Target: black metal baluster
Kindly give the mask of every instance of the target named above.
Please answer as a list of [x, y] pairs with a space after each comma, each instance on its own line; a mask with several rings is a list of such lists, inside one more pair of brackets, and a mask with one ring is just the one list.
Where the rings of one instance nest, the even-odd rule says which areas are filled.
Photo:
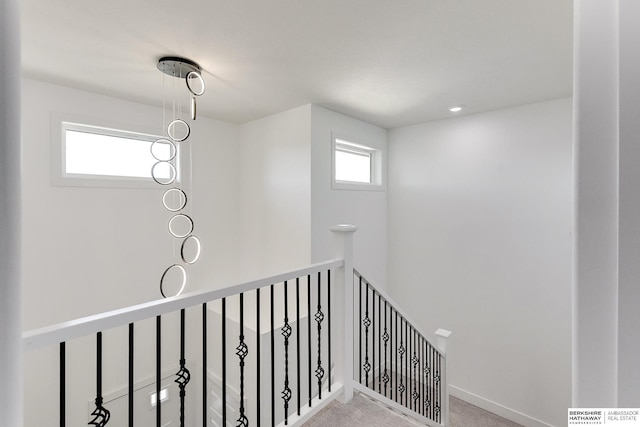
[[416, 411], [422, 416], [423, 404], [423, 394], [422, 381], [421, 377], [423, 361], [422, 350], [422, 335], [416, 330], [416, 346], [418, 358], [418, 363], [416, 367], [416, 379], [415, 377], [417, 391], [419, 395], [418, 401], [416, 403]]
[[429, 365], [428, 372], [428, 381], [429, 403], [429, 418], [433, 419], [434, 396], [433, 393], [433, 385], [432, 381], [433, 377], [432, 371], [433, 365], [433, 350], [429, 344], [428, 346]]
[[161, 374], [161, 316], [157, 316], [156, 319], [156, 427], [161, 427], [161, 398], [160, 400], [161, 392], [161, 383], [162, 379]]
[[427, 357], [426, 379], [427, 391], [427, 401], [426, 405], [428, 418], [432, 419], [432, 401], [431, 376], [431, 365], [432, 367], [431, 350], [430, 345], [427, 343], [426, 347]]
[[383, 375], [384, 391], [384, 396], [387, 397], [387, 393], [389, 378], [388, 372], [387, 361], [388, 354], [387, 349], [389, 338], [387, 327], [387, 313], [388, 311], [387, 302], [385, 299], [384, 308], [384, 331], [383, 335], [384, 347], [384, 371]]
[[[382, 374], [381, 363], [382, 365], [381, 356], [381, 341], [382, 341], [381, 337], [378, 337], [378, 393], [382, 393]], [[378, 319], [379, 317], [378, 335], [382, 335], [380, 331], [381, 329], [382, 318], [381, 305], [381, 298], [380, 294], [377, 294], [378, 304]]]
[[178, 383], [180, 400], [180, 427], [184, 427], [185, 413], [185, 408], [184, 406], [186, 394], [186, 386], [190, 380], [190, 371], [186, 368], [185, 349], [185, 309], [182, 309], [180, 313], [180, 323], [181, 321], [180, 330], [180, 370], [176, 373], [177, 378], [173, 381]]
[[418, 381], [417, 370], [420, 360], [418, 356], [418, 347], [417, 332], [412, 327], [413, 345], [412, 347], [413, 351], [413, 355], [414, 355], [412, 360], [413, 364], [413, 373], [412, 377], [413, 391], [413, 410], [419, 412], [418, 404], [418, 400], [420, 397], [418, 390]]
[[317, 349], [318, 353], [317, 366], [315, 373], [318, 383], [318, 398], [322, 400], [322, 379], [324, 376], [325, 371], [322, 366], [321, 357], [321, 324], [324, 318], [324, 315], [322, 311], [321, 298], [321, 274], [322, 273], [318, 272], [318, 283], [317, 281], [318, 300], [317, 311], [315, 315], [315, 319], [317, 323], [317, 337], [318, 345]]
[[236, 354], [239, 358], [240, 376], [240, 396], [239, 417], [236, 422], [236, 427], [248, 427], [249, 422], [245, 414], [244, 401], [244, 371], [245, 363], [244, 361], [249, 352], [248, 347], [244, 340], [244, 297], [243, 293], [239, 293], [240, 327], [239, 344], [236, 348]]
[[257, 389], [256, 410], [256, 414], [257, 427], [260, 427], [261, 423], [261, 386], [260, 353], [261, 335], [260, 322], [260, 291], [259, 287], [256, 291], [256, 379]]
[[207, 303], [202, 303], [202, 358], [203, 368], [202, 391], [202, 422], [203, 427], [208, 425], [208, 383], [207, 360]]
[[399, 403], [403, 405], [403, 399], [406, 388], [404, 384], [403, 373], [403, 357], [406, 351], [404, 344], [403, 324], [404, 324], [402, 316], [400, 318], [400, 346], [398, 350], [400, 358], [399, 375], [400, 379], [400, 383], [398, 389], [400, 395], [400, 399]]
[[308, 360], [308, 404], [310, 408], [312, 405], [312, 357], [311, 334], [311, 276], [307, 274], [307, 328]]
[[284, 388], [281, 394], [281, 396], [284, 402], [284, 422], [286, 426], [288, 423], [288, 405], [292, 394], [289, 385], [288, 360], [289, 338], [292, 332], [292, 329], [288, 322], [288, 285], [287, 281], [284, 281], [284, 323], [281, 332], [284, 338], [284, 360], [285, 364], [284, 379]]
[[65, 427], [66, 423], [66, 343], [61, 341], [59, 348], [59, 382], [60, 380], [59, 389], [59, 421], [60, 427]]
[[275, 342], [274, 301], [274, 285], [270, 285], [270, 320], [271, 332], [270, 336], [271, 348], [270, 347], [271, 353], [271, 414], [272, 426], [275, 426], [275, 359], [275, 347], [274, 349]]
[[[409, 375], [409, 367], [410, 353], [407, 351], [405, 359], [405, 379], [407, 382], [406, 386], [405, 403], [405, 407], [409, 407], [410, 395], [410, 391], [409, 386], [410, 388]], [[408, 337], [409, 339], [408, 328], [408, 322], [405, 318], [404, 326], [405, 340], [406, 346], [408, 349], [409, 342]]]
[[376, 358], [375, 345], [376, 339], [375, 341], [376, 335], [376, 322], [375, 301], [375, 297], [376, 293], [374, 289], [372, 289], [372, 329], [373, 327], [372, 336], [372, 343], [371, 347], [372, 359], [372, 384], [371, 388], [375, 391], [375, 374]]
[[300, 310], [299, 287], [299, 278], [296, 278], [296, 374], [297, 386], [296, 390], [297, 404], [297, 415], [300, 416], [301, 404], [301, 394], [300, 371]]
[[[362, 362], [362, 327], [360, 324], [358, 328], [359, 330], [359, 347], [358, 345], [359, 351], [359, 383], [362, 384], [362, 369], [363, 365]], [[359, 319], [363, 319], [362, 314], [362, 276], [359, 276], [359, 295], [358, 299], [359, 305]]]
[[227, 409], [226, 390], [227, 386], [226, 375], [226, 298], [222, 298], [222, 320], [221, 324], [222, 332], [221, 354], [222, 358], [222, 419], [222, 425], [226, 427], [228, 422], [226, 421], [227, 415]]
[[365, 316], [363, 320], [363, 324], [365, 327], [365, 362], [363, 366], [365, 373], [365, 386], [369, 388], [369, 372], [371, 368], [369, 361], [369, 328], [371, 325], [371, 321], [369, 317], [369, 283], [366, 283], [365, 294]]
[[435, 407], [436, 417], [436, 421], [440, 422], [441, 414], [441, 405], [442, 401], [441, 388], [441, 357], [439, 353], [436, 353], [436, 361], [437, 367], [435, 372], [434, 381], [437, 388], [437, 403]]
[[129, 342], [128, 367], [128, 427], [134, 427], [134, 324], [130, 322], [128, 333]]
[[423, 398], [422, 407], [423, 405], [423, 414], [425, 417], [428, 416], [428, 411], [427, 409], [428, 405], [427, 382], [428, 357], [427, 350], [427, 346], [426, 348], [427, 342], [425, 338], [422, 343], [423, 361], [423, 365], [421, 371], [422, 390]]
[[87, 424], [99, 427], [104, 427], [108, 422], [110, 418], [110, 412], [103, 406], [102, 385], [102, 332], [97, 332], [97, 339], [96, 374], [96, 390], [95, 409], [91, 414], [94, 418]]
[[436, 416], [435, 415], [435, 409], [437, 405], [437, 397], [435, 393], [435, 377], [437, 366], [436, 368], [435, 363], [434, 350], [432, 346], [430, 349], [431, 365], [430, 384], [431, 396], [431, 418], [435, 420]]
[[393, 366], [394, 372], [393, 372], [395, 380], [394, 388], [395, 394], [395, 402], [398, 402], [398, 393], [399, 389], [398, 380], [399, 369], [398, 356], [399, 352], [398, 343], [398, 313], [394, 308], [395, 318], [395, 331], [394, 336], [395, 340], [394, 349], [395, 364]]
[[[407, 383], [407, 408], [412, 409], [412, 386], [413, 384], [412, 371], [413, 370], [409, 369], [407, 377], [408, 378]], [[411, 335], [411, 328], [409, 327], [407, 321], [407, 345], [408, 349], [407, 358], [407, 362], [408, 364], [410, 359], [412, 364], [413, 361], [413, 349]]]
[[424, 415], [428, 417], [428, 409], [430, 404], [428, 390], [428, 375], [429, 371], [428, 354], [428, 344], [425, 339], [425, 341], [423, 344], [423, 355], [424, 359], [423, 376], [423, 388], [424, 400], [423, 404], [424, 408]]
[[407, 326], [407, 347], [410, 349], [407, 353], [407, 363], [411, 362], [409, 367], [409, 371], [407, 377], [407, 408], [413, 409], [413, 369], [411, 369], [413, 366], [413, 343], [412, 338], [413, 332], [413, 328]]
[[331, 387], [332, 383], [331, 374], [332, 369], [331, 360], [331, 272], [329, 269], [327, 272], [327, 332], [328, 336], [327, 349], [327, 364], [329, 372], [328, 375], [328, 391], [331, 392]]

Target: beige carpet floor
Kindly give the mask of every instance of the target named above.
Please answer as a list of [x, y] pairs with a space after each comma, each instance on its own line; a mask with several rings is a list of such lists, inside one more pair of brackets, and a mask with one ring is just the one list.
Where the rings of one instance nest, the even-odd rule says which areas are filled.
[[[351, 402], [346, 406], [337, 401], [332, 402], [324, 408], [314, 417], [303, 425], [306, 427], [411, 427], [423, 425], [409, 417], [389, 409], [380, 403], [360, 394], [356, 394]], [[450, 427], [519, 427], [520, 425], [504, 419], [456, 398], [450, 397]]]

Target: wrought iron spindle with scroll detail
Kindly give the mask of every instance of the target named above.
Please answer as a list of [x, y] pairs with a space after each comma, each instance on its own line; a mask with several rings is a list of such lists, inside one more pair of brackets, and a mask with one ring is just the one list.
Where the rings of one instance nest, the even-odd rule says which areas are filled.
[[395, 398], [395, 402], [398, 402], [398, 376], [399, 371], [398, 352], [398, 315], [397, 311], [394, 310], [391, 312], [396, 314], [391, 318], [395, 317], [394, 326], [394, 334], [393, 332], [394, 343], [393, 347], [394, 349], [392, 353], [393, 354], [394, 362], [392, 365], [393, 376], [395, 381], [394, 382], [392, 390]]
[[[440, 381], [441, 383], [440, 366], [440, 358], [438, 354], [434, 354], [436, 359], [435, 364], [434, 380], [435, 394], [437, 398], [434, 408], [434, 413], [436, 421], [440, 421], [441, 406], [440, 404], [441, 388]], [[435, 348], [433, 352], [435, 353]]]
[[96, 391], [95, 408], [91, 414], [94, 418], [87, 424], [99, 427], [104, 427], [110, 421], [110, 411], [103, 406], [102, 385], [102, 332], [97, 332], [97, 345], [96, 368]]
[[404, 323], [402, 318], [400, 318], [400, 347], [398, 348], [399, 360], [400, 358], [399, 372], [395, 375], [399, 376], [399, 382], [398, 391], [400, 394], [400, 402], [402, 405], [402, 400], [404, 396], [404, 392], [406, 391], [406, 387], [404, 383], [403, 374], [403, 366], [404, 366], [403, 362], [404, 356], [406, 352], [406, 349], [404, 345], [403, 326]]
[[292, 329], [288, 322], [288, 285], [287, 281], [284, 281], [284, 323], [281, 332], [284, 338], [284, 362], [285, 366], [284, 377], [284, 388], [281, 393], [281, 396], [284, 402], [284, 422], [286, 426], [288, 423], [288, 410], [289, 402], [292, 396], [292, 392], [289, 386], [289, 371], [288, 367], [289, 345], [289, 339], [292, 333]]
[[180, 400], [180, 427], [184, 427], [185, 423], [185, 407], [186, 387], [190, 380], [190, 371], [186, 368], [185, 349], [185, 309], [182, 309], [180, 317], [181, 321], [180, 328], [180, 369], [176, 374], [176, 378], [174, 381], [178, 384]]
[[418, 400], [420, 397], [418, 390], [419, 379], [418, 376], [418, 367], [420, 360], [418, 354], [418, 343], [416, 331], [412, 329], [413, 347], [413, 356], [412, 360], [413, 366], [413, 391], [412, 395], [413, 401], [413, 409], [418, 411]]
[[236, 354], [239, 358], [240, 376], [240, 398], [239, 417], [236, 422], [236, 427], [248, 427], [249, 422], [245, 414], [244, 401], [244, 378], [245, 358], [247, 357], [249, 350], [244, 338], [244, 293], [239, 293], [240, 325], [239, 344], [236, 348]]
[[317, 323], [317, 352], [318, 356], [317, 361], [317, 366], [315, 371], [315, 375], [317, 379], [318, 387], [318, 398], [321, 399], [322, 397], [322, 380], [324, 376], [325, 372], [324, 368], [322, 367], [321, 346], [321, 335], [322, 323], [324, 319], [324, 313], [322, 312], [321, 295], [321, 274], [322, 273], [318, 272], [317, 289], [317, 311], [314, 317]]
[[384, 396], [387, 397], [387, 391], [389, 380], [389, 376], [387, 364], [388, 346], [388, 342], [390, 337], [387, 328], [387, 302], [385, 299], [384, 308], [384, 330], [382, 338], [384, 343], [384, 371], [382, 376], [382, 380], [384, 384]]
[[425, 396], [425, 400], [424, 404], [426, 412], [428, 417], [432, 418], [431, 405], [431, 389], [430, 384], [431, 362], [431, 352], [427, 343], [425, 343], [425, 349], [426, 359], [424, 371]]
[[371, 365], [369, 362], [369, 328], [371, 325], [371, 321], [369, 317], [369, 285], [367, 282], [365, 289], [365, 316], [362, 321], [365, 328], [365, 362], [363, 365], [363, 369], [365, 373], [365, 385], [368, 386], [369, 384], [369, 373], [371, 369]]

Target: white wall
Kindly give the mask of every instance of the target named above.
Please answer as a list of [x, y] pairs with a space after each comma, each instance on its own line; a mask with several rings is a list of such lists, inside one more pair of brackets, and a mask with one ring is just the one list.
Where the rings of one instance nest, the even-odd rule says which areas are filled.
[[[87, 123], [155, 134], [162, 133], [162, 109], [41, 82], [26, 79], [22, 81], [23, 225], [23, 300], [24, 330], [159, 298], [159, 279], [165, 268], [177, 259], [176, 247], [166, 231], [170, 215], [162, 208], [161, 197], [165, 188], [147, 189], [56, 187], [51, 184], [51, 161], [50, 148], [52, 115], [78, 119], [86, 118]], [[238, 126], [200, 117], [192, 126], [192, 136], [187, 141], [193, 152], [191, 170], [193, 183], [185, 188], [190, 197], [187, 212], [194, 218], [195, 232], [203, 243], [203, 255], [198, 263], [188, 268], [189, 280], [186, 291], [225, 286], [237, 278], [237, 211], [240, 200], [237, 194]], [[25, 408], [39, 407], [41, 411], [25, 410], [25, 426], [44, 425], [57, 414], [57, 400], [45, 397], [52, 388], [40, 386], [48, 383], [56, 390], [57, 348], [27, 353], [25, 360]], [[94, 386], [87, 378], [93, 378], [93, 337], [88, 337], [68, 344], [69, 423], [80, 425], [87, 422], [87, 402], [93, 398]], [[105, 332], [105, 395], [126, 385], [126, 370], [120, 350], [124, 339], [114, 346], [111, 337], [121, 335], [121, 330]], [[154, 327], [143, 322], [137, 325], [137, 378], [153, 377]], [[174, 369], [177, 360], [175, 343], [178, 324], [174, 316], [164, 316], [164, 362], [166, 369]]]
[[[23, 286], [24, 328], [29, 329], [133, 304], [160, 298], [159, 281], [162, 273], [176, 258], [173, 241], [166, 231], [169, 217], [162, 207], [161, 198], [164, 188], [144, 189], [57, 187], [51, 184], [50, 142], [52, 113], [75, 118], [85, 117], [91, 122], [140, 132], [159, 133], [162, 129], [162, 113], [161, 109], [31, 80], [23, 80], [22, 122], [23, 180]], [[203, 243], [203, 258], [190, 270], [190, 280], [187, 291], [224, 284], [226, 278], [233, 276], [236, 249], [232, 233], [235, 227], [237, 203], [235, 189], [230, 187], [236, 180], [236, 126], [199, 117], [192, 127], [193, 171], [194, 185], [191, 210], [197, 232]]]
[[241, 278], [248, 279], [269, 275], [308, 264], [310, 260], [311, 175], [310, 168], [310, 105], [301, 107], [241, 125], [240, 134], [240, 152], [239, 167], [241, 203], [237, 213], [239, 220], [238, 236], [240, 240]]
[[619, 88], [620, 98], [620, 134], [620, 169], [619, 266], [619, 316], [618, 405], [622, 407], [634, 407], [640, 404], [640, 370], [637, 365], [640, 358], [640, 293], [637, 280], [640, 276], [640, 194], [637, 187], [640, 182], [640, 170], [637, 165], [640, 160], [640, 145], [637, 140], [640, 133], [640, 85], [640, 50], [637, 42], [640, 37], [640, 29], [637, 24], [640, 14], [640, 3], [630, 0], [620, 0], [620, 24], [619, 42], [620, 68]]
[[[386, 289], [387, 275], [386, 261], [387, 255], [387, 189], [380, 191], [332, 190], [332, 134], [336, 133], [341, 136], [350, 138], [354, 141], [380, 150], [386, 165], [387, 147], [387, 130], [378, 127], [329, 110], [313, 104], [312, 108], [311, 141], [311, 168], [312, 202], [311, 214], [312, 246], [311, 250], [313, 263], [333, 258], [333, 237], [329, 230], [331, 226], [338, 224], [352, 224], [360, 227], [354, 236], [354, 254], [356, 267], [361, 269], [361, 273], [373, 284]], [[383, 170], [383, 179], [386, 184], [386, 170]]]
[[392, 295], [427, 331], [442, 327], [455, 331], [451, 341], [450, 378], [454, 394], [528, 425], [540, 425], [535, 419], [554, 425], [564, 425], [571, 395], [571, 258], [572, 173], [571, 100], [554, 101], [402, 128], [389, 131], [389, 288]]

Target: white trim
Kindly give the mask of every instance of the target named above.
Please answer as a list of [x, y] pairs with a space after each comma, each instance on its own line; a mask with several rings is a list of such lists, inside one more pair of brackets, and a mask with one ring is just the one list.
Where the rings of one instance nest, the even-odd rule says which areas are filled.
[[331, 385], [334, 389], [330, 392], [323, 390], [323, 397], [321, 400], [316, 396], [312, 401], [311, 407], [307, 406], [301, 409], [301, 415], [294, 414], [289, 416], [286, 425], [283, 420], [277, 427], [294, 427], [303, 425], [307, 421], [315, 415], [322, 409], [342, 394], [343, 388], [342, 384], [336, 383]]
[[165, 299], [153, 301], [57, 324], [23, 333], [23, 346], [26, 351], [60, 343], [75, 338], [165, 314], [216, 300], [288, 280], [343, 266], [344, 262], [341, 258], [316, 264], [310, 266], [269, 277], [235, 285], [222, 289], [195, 292]]
[[482, 397], [452, 385], [449, 385], [450, 395], [504, 418], [527, 427], [554, 427], [553, 425], [537, 419]]

